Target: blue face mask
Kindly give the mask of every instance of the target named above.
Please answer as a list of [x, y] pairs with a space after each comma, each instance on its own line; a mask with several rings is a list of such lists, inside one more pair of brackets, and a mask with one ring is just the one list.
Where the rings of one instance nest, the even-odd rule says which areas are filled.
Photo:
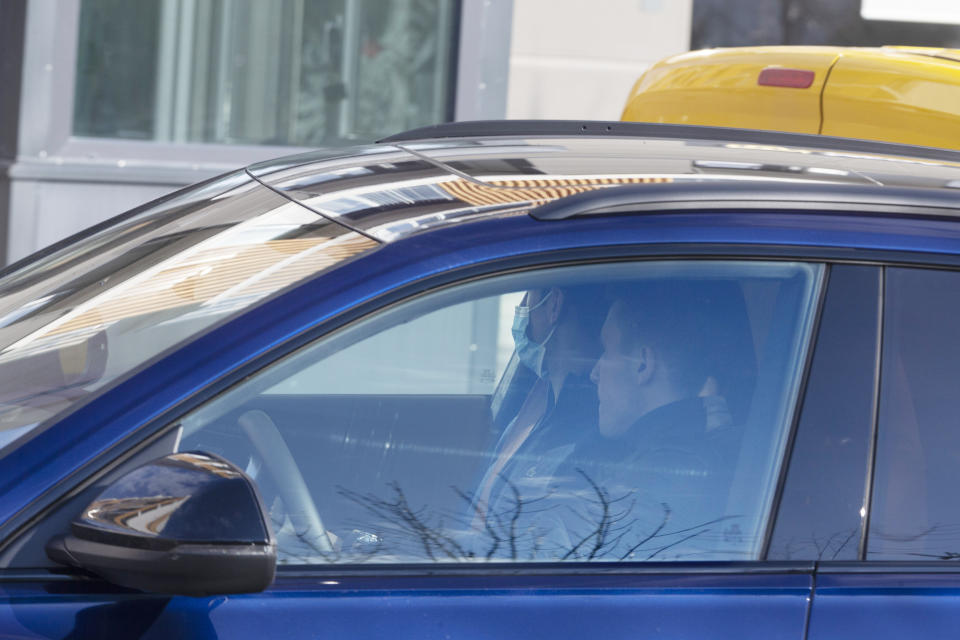
[[543, 304], [553, 292], [552, 290], [533, 306], [518, 305], [515, 309], [515, 315], [512, 328], [512, 335], [515, 342], [517, 356], [520, 361], [529, 368], [539, 377], [544, 377], [545, 346], [556, 330], [555, 324], [541, 344], [529, 338], [528, 333], [530, 312]]

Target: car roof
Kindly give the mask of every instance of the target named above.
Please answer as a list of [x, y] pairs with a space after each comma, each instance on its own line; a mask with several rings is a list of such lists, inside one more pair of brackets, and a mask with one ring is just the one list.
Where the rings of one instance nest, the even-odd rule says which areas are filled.
[[664, 203], [678, 198], [708, 207], [721, 201], [767, 206], [778, 201], [808, 202], [823, 207], [833, 202], [891, 211], [911, 207], [951, 214], [960, 198], [960, 151], [810, 135], [710, 127], [616, 122], [558, 121], [493, 121], [444, 124], [399, 134], [373, 145], [343, 150], [326, 150], [254, 165], [247, 171], [263, 184], [331, 219], [384, 243], [429, 229], [462, 223], [482, 217], [527, 214], [543, 219], [556, 219], [557, 213], [544, 217], [535, 212], [540, 207], [571, 196], [586, 204], [565, 212], [562, 218], [605, 209], [590, 203], [594, 195], [610, 200], [612, 187], [622, 194], [615, 199], [619, 211], [628, 210], [632, 199], [649, 209], [670, 209]]

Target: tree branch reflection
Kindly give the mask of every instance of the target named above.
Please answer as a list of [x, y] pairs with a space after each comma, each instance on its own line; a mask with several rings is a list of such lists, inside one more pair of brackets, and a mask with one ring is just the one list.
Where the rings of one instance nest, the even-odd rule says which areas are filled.
[[[359, 518], [353, 533], [362, 535], [376, 544], [345, 544], [333, 554], [324, 553], [324, 560], [330, 562], [359, 562], [373, 559], [386, 562], [535, 561], [629, 561], [652, 560], [672, 550], [678, 551], [692, 540], [721, 534], [718, 524], [737, 516], [723, 516], [692, 525], [678, 521], [676, 510], [667, 501], [643, 505], [637, 489], [614, 492], [580, 469], [576, 471], [583, 486], [562, 491], [555, 488], [533, 497], [526, 496], [516, 484], [503, 477], [504, 487], [494, 504], [478, 503], [475, 493], [451, 486], [461, 508], [444, 510], [415, 505], [399, 482], [388, 483], [385, 496], [338, 487], [337, 492], [344, 499], [360, 507], [370, 517]], [[702, 548], [708, 548], [711, 541], [705, 540]]]

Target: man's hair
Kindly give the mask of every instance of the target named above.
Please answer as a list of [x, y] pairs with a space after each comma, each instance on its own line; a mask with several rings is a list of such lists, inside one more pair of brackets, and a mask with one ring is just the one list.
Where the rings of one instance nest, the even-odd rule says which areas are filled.
[[721, 392], [739, 406], [733, 408], [736, 414], [746, 410], [756, 374], [756, 365], [749, 323], [741, 289], [736, 282], [713, 280], [679, 280], [639, 282], [617, 287], [611, 291], [612, 299], [621, 303], [621, 338], [623, 351], [631, 353], [643, 346], [650, 346], [664, 362], [673, 384], [686, 396], [696, 396], [710, 375], [721, 385]]

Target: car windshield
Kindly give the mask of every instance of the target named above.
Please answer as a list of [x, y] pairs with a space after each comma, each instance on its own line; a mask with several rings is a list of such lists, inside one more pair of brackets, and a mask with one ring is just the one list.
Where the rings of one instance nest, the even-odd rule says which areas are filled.
[[0, 277], [0, 448], [169, 348], [273, 292], [375, 246], [374, 241], [339, 226], [259, 185], [243, 172], [237, 172], [190, 189], [136, 211], [75, 242], [59, 248]]

